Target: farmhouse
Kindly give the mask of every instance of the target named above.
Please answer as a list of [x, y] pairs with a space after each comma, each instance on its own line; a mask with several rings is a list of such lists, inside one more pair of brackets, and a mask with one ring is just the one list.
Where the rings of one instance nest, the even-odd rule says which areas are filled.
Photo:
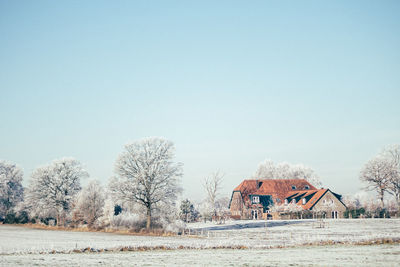
[[296, 214], [301, 218], [319, 216], [327, 218], [343, 218], [343, 214], [347, 207], [341, 202], [341, 196], [328, 189], [317, 189], [304, 179], [265, 179], [263, 180], [245, 180], [233, 190], [229, 206], [232, 218], [239, 219], [279, 219], [290, 218], [291, 215]]

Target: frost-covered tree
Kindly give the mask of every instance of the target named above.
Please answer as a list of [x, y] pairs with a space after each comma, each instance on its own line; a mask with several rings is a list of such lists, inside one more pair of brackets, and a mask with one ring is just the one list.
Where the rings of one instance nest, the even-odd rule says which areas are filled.
[[342, 201], [346, 206], [349, 211], [351, 211], [359, 209], [361, 207], [361, 203], [354, 197], [356, 196], [350, 195], [344, 195], [342, 199]]
[[75, 210], [81, 214], [82, 214], [84, 221], [91, 227], [93, 226], [97, 219], [103, 215], [103, 209], [105, 202], [105, 196], [103, 188], [97, 180], [91, 180], [79, 193], [76, 201]]
[[27, 204], [34, 216], [35, 215], [40, 217], [52, 215], [57, 217], [57, 224], [61, 225], [65, 223], [65, 219], [69, 212], [75, 196], [81, 189], [80, 180], [89, 176], [88, 174], [83, 168], [82, 164], [78, 161], [72, 158], [61, 158], [53, 161], [47, 165], [35, 169], [31, 176], [26, 198]]
[[230, 211], [229, 206], [230, 198], [226, 197], [220, 197], [222, 198], [218, 198], [215, 204], [216, 210], [216, 214], [221, 224], [226, 222], [224, 221], [230, 217]]
[[115, 213], [115, 208], [116, 206], [114, 202], [111, 197], [107, 197], [104, 202], [104, 203], [101, 214], [103, 215], [98, 219], [98, 226], [103, 227], [108, 227], [112, 224]]
[[388, 187], [388, 192], [394, 196], [396, 200], [398, 208], [400, 209], [400, 145], [394, 145], [387, 147], [382, 153], [384, 157], [391, 161], [393, 167], [392, 174], [390, 175]]
[[216, 171], [209, 176], [204, 179], [203, 188], [204, 186], [207, 196], [205, 200], [209, 202], [209, 206], [210, 206], [212, 210], [210, 211], [213, 216], [215, 216], [217, 211], [217, 198], [220, 192], [222, 180], [224, 175], [220, 171]]
[[303, 211], [303, 208], [300, 206], [292, 202], [286, 204], [284, 203], [280, 204], [276, 204], [270, 207], [270, 211], [272, 212], [288, 214], [298, 213]]
[[286, 210], [287, 212], [291, 213], [295, 213], [303, 211], [303, 208], [300, 206], [292, 202], [291, 202], [286, 205], [285, 204]]
[[274, 205], [270, 207], [270, 211], [272, 212], [281, 213], [286, 211], [286, 205], [284, 204], [274, 204]]
[[394, 170], [392, 161], [386, 157], [381, 156], [383, 155], [378, 155], [372, 159], [367, 162], [363, 168], [360, 173], [360, 180], [367, 184], [368, 189], [376, 190], [379, 196], [381, 203], [382, 209], [384, 206], [384, 196], [385, 192], [388, 192], [391, 176], [393, 175]]
[[212, 216], [213, 216], [212, 212], [214, 208], [210, 203], [209, 201], [203, 201], [199, 203], [196, 205], [196, 209], [198, 210], [201, 216], [205, 223], [208, 220], [212, 220]]
[[152, 217], [152, 211], [156, 209], [157, 205], [168, 204], [172, 205], [176, 202], [177, 195], [181, 190], [179, 183], [180, 178], [182, 175], [182, 163], [174, 163], [174, 146], [172, 142], [162, 138], [154, 137], [150, 137], [125, 145], [124, 151], [119, 156], [115, 165], [115, 170], [116, 176], [110, 181], [110, 190], [121, 202], [125, 201], [138, 203], [146, 208], [146, 213], [147, 219], [146, 228], [150, 230]]
[[23, 200], [23, 187], [21, 183], [23, 178], [23, 173], [22, 169], [15, 164], [10, 162], [1, 160], [0, 163], [0, 217], [6, 217], [12, 210], [17, 204]]
[[284, 162], [276, 164], [276, 163], [268, 159], [259, 164], [257, 169], [253, 176], [254, 179], [305, 179], [313, 185], [317, 187], [321, 186], [321, 183], [319, 177], [312, 168], [305, 166], [301, 164], [295, 164], [295, 165]]
[[347, 209], [347, 213], [349, 218], [356, 218], [361, 216], [365, 216], [366, 204], [366, 203], [370, 201], [370, 196], [364, 191], [360, 191], [353, 195], [344, 195], [342, 199], [342, 202], [346, 205]]

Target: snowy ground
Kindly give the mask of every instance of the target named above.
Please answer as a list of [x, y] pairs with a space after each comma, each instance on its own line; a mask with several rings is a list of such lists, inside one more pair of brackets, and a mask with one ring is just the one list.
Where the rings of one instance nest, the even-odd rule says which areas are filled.
[[131, 252], [67, 254], [55, 254], [9, 255], [1, 256], [0, 265], [5, 266], [30, 266], [34, 265], [39, 266], [138, 266], [255, 266], [372, 266], [397, 266], [400, 258], [400, 250], [399, 245], [351, 246], [344, 245], [340, 246], [294, 248], [259, 250], [186, 250]]
[[288, 246], [331, 241], [335, 242], [348, 243], [360, 242], [383, 238], [392, 239], [400, 239], [400, 219], [342, 219], [340, 220], [324, 220], [324, 227], [320, 228], [320, 222], [316, 220], [285, 220], [263, 221], [233, 221], [229, 222], [224, 225], [217, 225], [210, 223], [197, 223], [189, 225], [195, 232], [208, 236], [208, 231], [210, 231], [210, 236], [223, 237], [238, 241], [248, 242], [249, 247], [260, 248], [265, 247]]
[[[180, 264], [192, 265], [184, 260], [188, 256], [194, 259], [194, 264], [206, 265], [214, 256], [213, 265], [234, 265], [248, 263], [252, 265], [265, 265], [263, 261], [269, 261], [268, 265], [273, 265], [278, 263], [308, 265], [308, 259], [312, 259], [311, 263], [316, 264], [325, 259], [340, 260], [341, 266], [359, 261], [371, 265], [376, 265], [380, 262], [387, 266], [400, 260], [400, 244], [364, 246], [352, 245], [356, 243], [381, 239], [400, 240], [400, 219], [374, 219], [352, 220], [344, 219], [342, 220], [326, 220], [325, 228], [315, 228], [320, 225], [315, 221], [309, 220], [275, 221], [233, 221], [223, 225], [197, 223], [188, 225], [192, 232], [196, 232], [197, 236], [185, 236], [165, 237], [122, 235], [105, 233], [58, 231], [34, 229], [16, 226], [0, 225], [0, 266], [4, 265], [29, 264], [65, 265], [66, 260], [79, 263], [82, 258], [90, 264], [103, 263], [107, 265], [115, 264], [119, 265], [135, 260], [142, 266], [148, 258], [151, 265]], [[343, 243], [348, 245], [332, 246], [300, 246], [304, 244], [318, 244], [321, 243]], [[100, 253], [70, 253], [85, 248], [90, 248], [96, 251], [109, 251]], [[118, 252], [125, 248], [132, 250], [143, 248], [163, 248], [156, 250], [148, 251]], [[212, 249], [216, 247], [240, 247], [249, 249], [239, 250]], [[177, 250], [163, 251], [164, 248]], [[117, 257], [119, 262], [113, 262]], [[288, 247], [283, 249], [277, 249], [281, 247]], [[326, 266], [325, 261], [322, 265]]]

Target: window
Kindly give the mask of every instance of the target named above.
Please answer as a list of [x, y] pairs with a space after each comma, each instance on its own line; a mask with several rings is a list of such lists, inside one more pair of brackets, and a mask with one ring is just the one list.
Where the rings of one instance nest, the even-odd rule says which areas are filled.
[[302, 204], [305, 205], [306, 203], [306, 199], [304, 197], [302, 200]]
[[307, 190], [311, 188], [307, 185], [305, 185], [304, 189], [305, 187], [305, 190]]
[[296, 200], [294, 198], [291, 202], [294, 204], [296, 204]]
[[296, 190], [296, 186], [294, 185], [292, 185], [292, 190]]
[[285, 205], [289, 204], [288, 203], [288, 199], [285, 199]]
[[253, 196], [253, 197], [252, 200], [253, 198], [253, 203], [259, 203], [259, 196]]

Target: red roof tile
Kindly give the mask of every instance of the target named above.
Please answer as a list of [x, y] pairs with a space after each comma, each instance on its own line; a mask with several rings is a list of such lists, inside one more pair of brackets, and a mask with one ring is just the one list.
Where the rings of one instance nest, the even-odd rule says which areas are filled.
[[329, 189], [319, 189], [305, 205], [301, 205], [303, 204], [299, 201], [300, 205], [305, 209], [311, 209], [319, 200], [328, 190]]
[[311, 196], [311, 197], [303, 206], [303, 204], [302, 200], [298, 201], [297, 204], [298, 205], [302, 207], [304, 209], [311, 209], [319, 200], [328, 190], [329, 189], [319, 189], [317, 190], [311, 190], [299, 191], [292, 193], [292, 192], [286, 196], [286, 198], [295, 199], [293, 198], [301, 197], [301, 199]]
[[319, 201], [329, 189], [317, 189], [304, 179], [263, 179], [257, 180], [245, 180], [238, 186], [233, 191], [240, 191], [245, 202], [249, 200], [249, 195], [271, 195], [275, 203], [278, 197], [283, 203], [283, 200], [289, 198], [288, 200], [298, 198], [302, 199], [305, 198], [309, 200], [303, 205], [303, 200], [297, 201], [297, 205], [301, 206], [303, 209], [307, 210], [312, 209], [315, 204]]
[[[245, 180], [238, 186], [233, 191], [240, 191], [245, 201], [248, 200], [248, 196], [251, 194], [262, 195], [271, 195], [274, 199], [278, 198], [281, 200], [285, 199], [290, 192], [292, 194], [300, 191], [297, 190], [305, 190], [306, 186], [311, 190], [315, 190], [317, 189], [304, 179], [261, 179], [259, 180]], [[294, 185], [294, 189], [292, 188]]]

